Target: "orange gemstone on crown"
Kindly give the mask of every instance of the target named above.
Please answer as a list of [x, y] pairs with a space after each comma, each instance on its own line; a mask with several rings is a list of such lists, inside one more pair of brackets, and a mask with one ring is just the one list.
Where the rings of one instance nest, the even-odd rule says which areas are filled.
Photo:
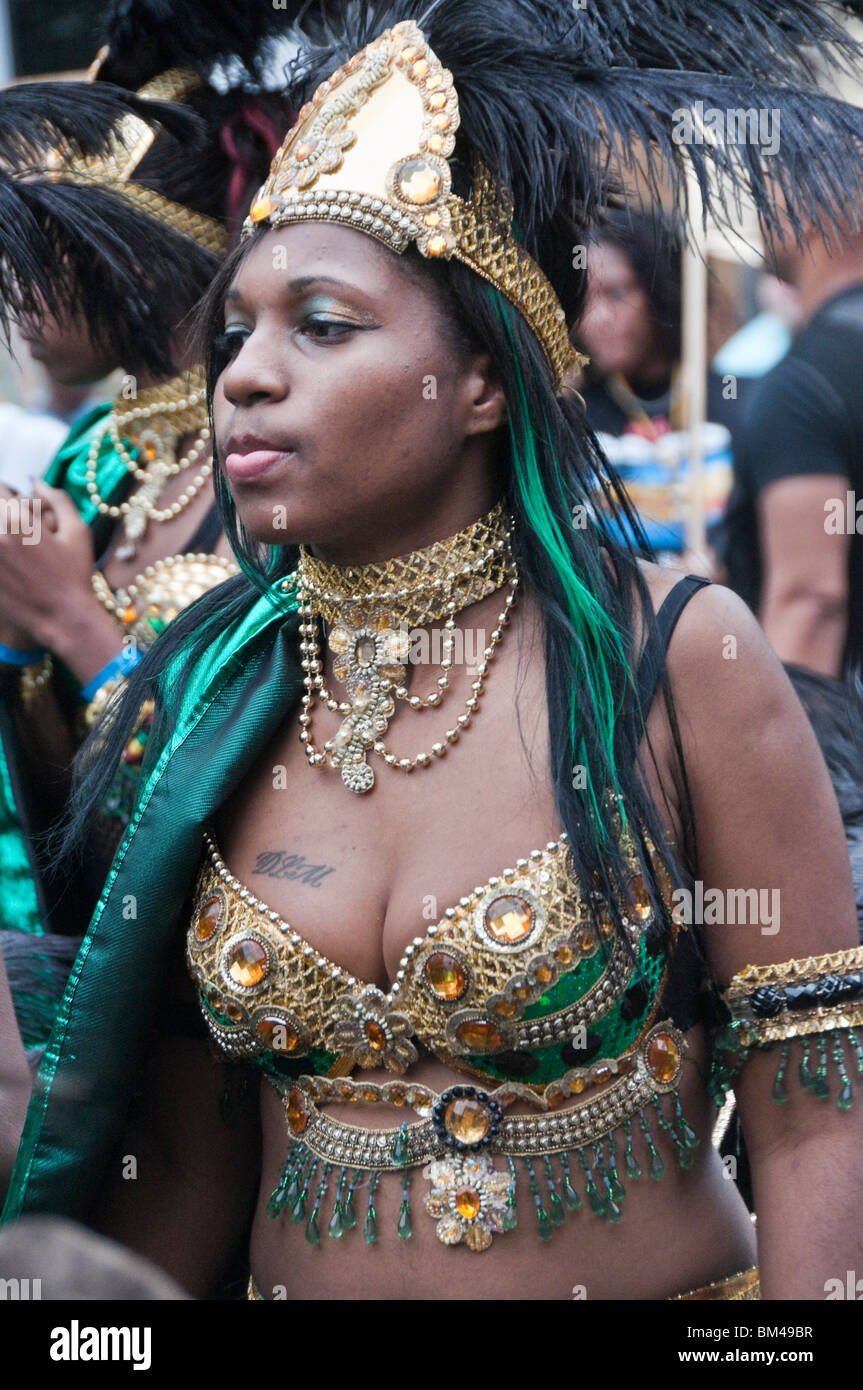
[[662, 1083], [667, 1083], [673, 1080], [677, 1072], [680, 1061], [680, 1051], [674, 1039], [671, 1035], [659, 1033], [655, 1035], [648, 1045], [645, 1059], [649, 1070], [656, 1079]]
[[428, 138], [427, 144], [429, 149], [432, 153], [441, 153], [445, 147], [445, 139], [439, 134], [434, 134]]
[[298, 161], [305, 161], [314, 153], [318, 145], [318, 141], [308, 140], [302, 140], [293, 153], [295, 157]]
[[427, 59], [421, 58], [413, 64], [413, 74], [417, 77], [424, 77], [429, 73], [430, 69]]
[[464, 970], [457, 958], [447, 952], [439, 951], [429, 956], [425, 966], [425, 974], [430, 988], [436, 997], [445, 1001], [457, 1000], [464, 994], [467, 982]]
[[487, 908], [485, 914], [485, 922], [487, 930], [496, 941], [505, 944], [513, 944], [525, 938], [529, 933], [533, 924], [533, 912], [524, 899], [514, 896], [496, 898]]
[[437, 256], [442, 255], [446, 252], [448, 243], [446, 238], [440, 234], [436, 234], [429, 238], [426, 247], [428, 254], [432, 256]]
[[252, 221], [256, 222], [264, 220], [270, 216], [276, 209], [277, 205], [267, 194], [253, 201], [249, 214]]
[[418, 158], [406, 162], [401, 168], [397, 177], [399, 193], [408, 202], [421, 205], [432, 202], [440, 193], [442, 186], [441, 171], [428, 161]]
[[475, 1188], [466, 1186], [458, 1189], [455, 1198], [456, 1208], [464, 1220], [474, 1220], [481, 1210], [481, 1196]]
[[504, 1037], [502, 1031], [490, 1020], [472, 1019], [464, 1022], [457, 1027], [456, 1034], [458, 1041], [470, 1051], [482, 1054], [494, 1052], [502, 1047], [504, 1043]]
[[195, 928], [195, 936], [199, 941], [204, 942], [210, 939], [216, 931], [222, 916], [223, 906], [221, 898], [217, 896], [212, 896], [203, 903], [198, 913]]
[[264, 947], [253, 939], [244, 939], [233, 946], [228, 953], [226, 963], [227, 972], [235, 983], [243, 987], [250, 988], [260, 983], [268, 972], [269, 964], [267, 953]]

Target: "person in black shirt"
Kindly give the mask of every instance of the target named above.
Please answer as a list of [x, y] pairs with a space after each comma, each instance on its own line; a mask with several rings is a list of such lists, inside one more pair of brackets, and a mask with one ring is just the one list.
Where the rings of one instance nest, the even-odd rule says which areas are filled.
[[807, 248], [783, 256], [782, 272], [800, 289], [804, 323], [786, 357], [757, 384], [744, 408], [735, 439], [735, 480], [720, 551], [729, 583], [754, 609], [780, 659], [837, 678], [863, 658], [863, 505], [857, 515], [856, 497], [863, 499], [863, 237], [850, 237], [839, 256], [815, 237]]

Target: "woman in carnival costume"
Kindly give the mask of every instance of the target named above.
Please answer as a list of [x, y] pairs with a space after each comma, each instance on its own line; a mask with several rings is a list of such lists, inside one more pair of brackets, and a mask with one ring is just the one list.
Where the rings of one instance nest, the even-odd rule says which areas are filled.
[[[570, 6], [440, 0], [429, 6], [352, 5], [295, 64], [290, 99], [306, 101], [251, 209], [245, 237], [210, 292], [206, 347], [215, 437], [214, 483], [241, 574], [195, 603], [132, 674], [114, 721], [98, 731], [78, 797], [73, 841], [101, 801], [142, 699], [156, 703], [138, 801], [75, 966], [37, 1082], [6, 1212], [56, 1211], [89, 1220], [157, 1260], [194, 1293], [207, 1294], [251, 1225], [249, 1297], [569, 1298], [574, 1283], [590, 1298], [820, 1298], [827, 1277], [860, 1259], [860, 1174], [863, 969], [842, 827], [826, 770], [792, 689], [747, 610], [723, 589], [661, 571], [607, 526], [606, 512], [637, 525], [583, 422], [568, 334], [584, 295], [576, 251], [609, 191], [608, 149], [682, 183], [674, 114], [695, 104], [782, 109], [782, 152], [708, 144], [686, 149], [702, 179], [712, 161], [771, 218], [766, 177], [793, 191], [796, 214], [826, 226], [840, 213], [863, 116], [811, 89], [800, 43], [858, 58], [822, 5], [786, 3], [757, 11], [725, 3]], [[750, 1150], [759, 1238], [709, 1142], [715, 1107], [733, 1084]], [[138, 1181], [124, 1182], [123, 1155], [137, 1155]], [[816, 1204], [830, 1150], [830, 1199]], [[459, 659], [479, 635], [476, 662]]]

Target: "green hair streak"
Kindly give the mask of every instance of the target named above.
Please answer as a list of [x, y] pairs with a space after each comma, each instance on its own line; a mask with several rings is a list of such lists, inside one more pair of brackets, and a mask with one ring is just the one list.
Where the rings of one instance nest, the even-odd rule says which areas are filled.
[[[626, 821], [625, 807], [620, 792], [615, 750], [615, 728], [621, 711], [622, 697], [616, 698], [612, 673], [615, 669], [624, 675], [623, 688], [632, 680], [622, 636], [573, 564], [572, 555], [547, 494], [537, 453], [537, 431], [531, 416], [521, 365], [511, 328], [511, 307], [497, 288], [488, 288], [510, 343], [518, 396], [509, 412], [508, 421], [514, 480], [528, 522], [558, 577], [568, 618], [577, 637], [571, 644], [573, 668], [569, 716], [571, 748], [586, 771], [586, 790], [595, 812], [595, 822], [603, 839], [609, 838], [605, 818], [600, 809], [600, 792], [586, 758], [585, 742], [580, 727], [579, 687], [584, 687], [593, 706], [600, 744], [624, 825]], [[545, 433], [560, 498], [568, 512], [578, 499], [565, 484], [546, 420]]]

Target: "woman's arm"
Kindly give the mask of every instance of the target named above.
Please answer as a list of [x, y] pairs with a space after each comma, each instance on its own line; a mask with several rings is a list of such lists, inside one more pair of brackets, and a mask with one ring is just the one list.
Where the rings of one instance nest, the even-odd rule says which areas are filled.
[[[696, 876], [719, 919], [712, 923], [706, 910], [704, 936], [714, 977], [722, 990], [745, 965], [774, 963], [856, 947], [859, 943], [850, 867], [839, 810], [815, 737], [789, 681], [746, 606], [726, 590], [715, 588], [699, 593], [685, 609], [669, 651], [669, 672], [679, 718], [697, 833]], [[863, 1267], [863, 1085], [853, 1083], [857, 1067], [848, 1068], [856, 1098], [850, 1110], [837, 1109], [838, 1077], [831, 1061], [829, 1098], [820, 1099], [797, 1083], [797, 1053], [792, 1049], [786, 1084], [788, 1101], [779, 1104], [770, 1095], [781, 1052], [779, 1043], [750, 1056], [734, 1085], [752, 1166], [764, 1298], [824, 1298], [826, 1281]]]

